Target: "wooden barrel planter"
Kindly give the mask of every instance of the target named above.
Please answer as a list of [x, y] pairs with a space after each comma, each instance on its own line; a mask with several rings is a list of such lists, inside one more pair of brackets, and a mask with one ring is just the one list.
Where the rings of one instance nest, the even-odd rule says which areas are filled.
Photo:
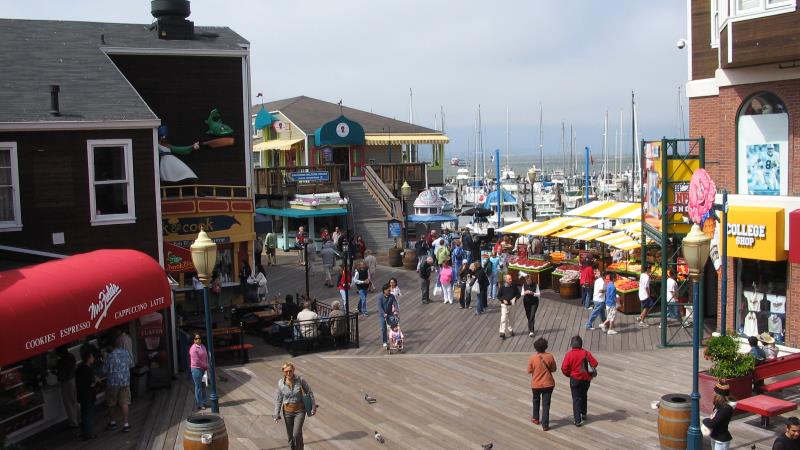
[[569, 283], [560, 283], [560, 290], [559, 290], [561, 298], [566, 299], [574, 299], [580, 296], [579, 284], [576, 282]]
[[388, 262], [391, 267], [399, 267], [403, 265], [401, 254], [402, 256], [402, 249], [396, 247], [391, 247], [388, 252]]
[[563, 275], [552, 273], [551, 276], [551, 282], [552, 289], [556, 292], [560, 292], [560, 280], [562, 276]]
[[406, 250], [404, 253], [403, 262], [403, 266], [405, 269], [416, 270], [417, 266], [417, 256], [413, 250]]
[[687, 433], [690, 421], [691, 407], [690, 396], [683, 394], [668, 394], [661, 397], [657, 422], [660, 446], [661, 449], [687, 449]]
[[183, 446], [184, 450], [228, 450], [228, 437], [225, 424], [221, 416], [214, 414], [197, 414], [189, 417], [184, 421]]

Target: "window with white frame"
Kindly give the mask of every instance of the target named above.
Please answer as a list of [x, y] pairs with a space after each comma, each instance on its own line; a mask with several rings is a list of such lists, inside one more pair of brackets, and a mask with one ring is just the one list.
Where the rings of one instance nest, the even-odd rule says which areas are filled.
[[717, 47], [719, 44], [719, 35], [721, 27], [725, 24], [728, 18], [729, 4], [729, 0], [711, 0], [711, 37], [710, 42], [712, 47]]
[[20, 194], [18, 170], [17, 147], [16, 142], [0, 142], [0, 231], [19, 231], [22, 227], [20, 204]]
[[261, 138], [263, 135], [263, 129], [256, 129], [255, 122], [256, 124], [256, 116], [251, 116], [251, 121], [252, 137], [257, 138]]
[[754, 16], [758, 17], [768, 15], [794, 11], [796, 7], [796, 0], [734, 0], [735, 16], [742, 17]]
[[128, 139], [112, 139], [108, 140], [87, 140], [87, 151], [89, 175], [90, 210], [91, 222], [95, 224], [130, 223], [135, 222], [134, 187], [132, 153], [132, 141]]
[[262, 151], [253, 151], [252, 154], [252, 160], [253, 166], [254, 168], [258, 168], [262, 167]]

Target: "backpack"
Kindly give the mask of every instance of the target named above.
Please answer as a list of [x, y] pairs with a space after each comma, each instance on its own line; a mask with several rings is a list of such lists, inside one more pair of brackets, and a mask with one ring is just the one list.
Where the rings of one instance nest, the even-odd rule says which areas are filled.
[[492, 274], [493, 272], [493, 265], [490, 259], [488, 258], [487, 258], [483, 266], [483, 268], [487, 276]]

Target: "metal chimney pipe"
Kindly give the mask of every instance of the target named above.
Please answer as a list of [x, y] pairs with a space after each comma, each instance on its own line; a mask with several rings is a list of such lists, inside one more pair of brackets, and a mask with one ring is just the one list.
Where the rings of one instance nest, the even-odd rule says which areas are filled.
[[56, 116], [60, 116], [59, 101], [59, 95], [60, 89], [59, 85], [50, 85], [50, 93], [51, 101], [50, 114]]

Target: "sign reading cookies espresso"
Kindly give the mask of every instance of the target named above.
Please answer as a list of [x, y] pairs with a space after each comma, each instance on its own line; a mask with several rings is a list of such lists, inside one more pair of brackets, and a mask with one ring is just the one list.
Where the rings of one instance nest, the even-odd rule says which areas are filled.
[[730, 206], [725, 234], [728, 241], [728, 255], [734, 257], [770, 261], [778, 261], [787, 259], [787, 253], [784, 247], [784, 209], [777, 207]]

